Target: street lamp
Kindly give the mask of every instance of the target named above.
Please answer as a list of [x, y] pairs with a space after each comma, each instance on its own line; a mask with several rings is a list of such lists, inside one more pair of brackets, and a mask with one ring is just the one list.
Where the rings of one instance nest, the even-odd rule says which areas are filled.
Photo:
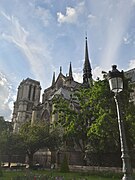
[[114, 92], [115, 95], [114, 96], [115, 101], [117, 110], [118, 121], [119, 131], [120, 138], [121, 150], [122, 155], [121, 155], [123, 166], [123, 171], [124, 175], [122, 179], [123, 180], [132, 180], [132, 170], [130, 161], [130, 157], [128, 153], [128, 149], [126, 139], [124, 125], [120, 103], [119, 93], [123, 90], [123, 82], [124, 74], [122, 70], [121, 72], [117, 70], [117, 66], [115, 65], [112, 66], [112, 71], [109, 71], [108, 76], [110, 88], [111, 91]]

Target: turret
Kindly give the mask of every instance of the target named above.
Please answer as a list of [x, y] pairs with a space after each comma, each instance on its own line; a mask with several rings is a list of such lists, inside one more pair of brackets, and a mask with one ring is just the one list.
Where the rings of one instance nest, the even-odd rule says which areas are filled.
[[55, 72], [53, 73], [52, 86], [54, 86], [55, 82]]
[[69, 80], [72, 81], [73, 80], [72, 67], [71, 63], [70, 61], [69, 72]]

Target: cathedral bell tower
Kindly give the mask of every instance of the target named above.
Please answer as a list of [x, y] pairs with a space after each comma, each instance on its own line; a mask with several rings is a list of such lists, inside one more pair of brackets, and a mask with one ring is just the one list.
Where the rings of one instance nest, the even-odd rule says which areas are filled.
[[14, 108], [12, 121], [14, 125], [13, 130], [14, 128], [14, 132], [18, 132], [20, 126], [25, 122], [30, 120], [32, 115], [32, 111], [33, 107], [34, 107], [38, 105], [40, 100], [40, 93], [41, 89], [40, 84], [38, 81], [33, 80], [29, 78], [26, 78], [28, 79], [22, 81], [19, 86], [18, 89], [17, 98], [14, 104]]

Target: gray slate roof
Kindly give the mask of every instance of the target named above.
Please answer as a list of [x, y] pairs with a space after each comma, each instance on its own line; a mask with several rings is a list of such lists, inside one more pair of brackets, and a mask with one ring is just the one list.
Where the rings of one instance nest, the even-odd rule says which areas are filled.
[[70, 100], [71, 96], [69, 95], [71, 95], [71, 91], [68, 90], [61, 87], [61, 88], [56, 91], [53, 96], [50, 97], [49, 100], [54, 99], [52, 98], [56, 95], [61, 95], [65, 98], [64, 99]]
[[135, 68], [133, 69], [132, 69], [128, 71], [124, 72], [124, 73], [127, 78], [131, 78], [131, 82], [135, 82]]

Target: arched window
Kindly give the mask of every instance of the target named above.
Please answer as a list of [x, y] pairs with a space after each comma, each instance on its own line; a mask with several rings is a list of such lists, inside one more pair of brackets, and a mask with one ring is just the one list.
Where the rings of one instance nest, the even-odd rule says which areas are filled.
[[41, 119], [43, 120], [41, 121], [49, 122], [50, 120], [50, 115], [48, 110], [46, 108], [43, 113]]

